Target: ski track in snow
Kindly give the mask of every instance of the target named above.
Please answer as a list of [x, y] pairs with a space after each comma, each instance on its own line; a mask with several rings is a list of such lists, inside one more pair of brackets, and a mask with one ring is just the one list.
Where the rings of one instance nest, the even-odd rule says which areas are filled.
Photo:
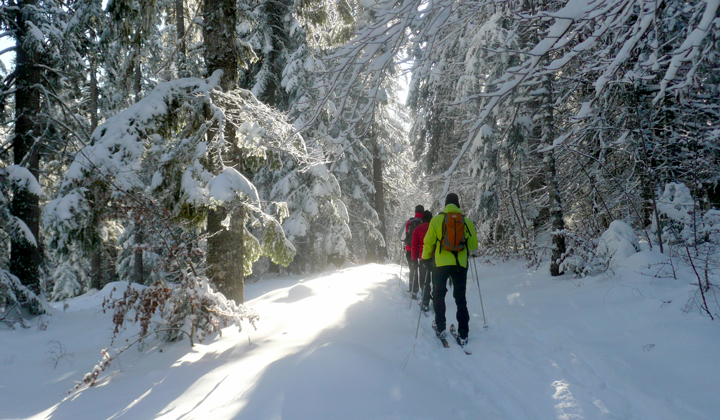
[[[136, 350], [124, 353], [93, 389], [85, 390], [60, 403], [62, 396], [97, 360], [98, 349], [107, 344], [109, 314], [101, 315], [96, 306], [102, 298], [87, 295], [70, 301], [70, 311], [53, 313], [46, 332], [30, 330], [0, 331], [0, 418], [65, 419], [303, 419], [412, 419], [583, 420], [606, 419], [679, 420], [709, 419], [719, 410], [718, 402], [707, 394], [717, 385], [718, 364], [710, 351], [718, 345], [713, 324], [696, 316], [680, 314], [680, 303], [665, 305], [668, 300], [679, 302], [687, 291], [656, 279], [652, 294], [640, 290], [649, 278], [617, 274], [617, 278], [554, 279], [542, 272], [509, 263], [477, 266], [488, 323], [485, 330], [474, 272], [469, 273], [467, 295], [470, 314], [470, 356], [465, 355], [453, 339], [445, 350], [430, 327], [434, 316], [422, 317], [418, 339], [414, 339], [419, 310], [415, 300], [408, 310], [407, 273], [399, 283], [397, 265], [369, 265], [316, 275], [309, 278], [270, 279], [246, 286], [247, 304], [261, 313], [258, 331], [225, 328], [224, 334], [189, 350], [186, 343], [149, 343], [141, 354]], [[61, 363], [55, 368], [48, 366], [47, 342], [63, 340], [75, 363]], [[448, 324], [457, 323], [451, 291], [446, 298]]]

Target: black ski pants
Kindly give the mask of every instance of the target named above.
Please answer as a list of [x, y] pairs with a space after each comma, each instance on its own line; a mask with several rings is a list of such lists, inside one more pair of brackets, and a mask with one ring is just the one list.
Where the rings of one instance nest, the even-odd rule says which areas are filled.
[[412, 260], [410, 263], [409, 291], [410, 291], [415, 295], [417, 294], [419, 287], [419, 264], [417, 260]]
[[417, 293], [418, 289], [417, 281], [418, 279], [418, 267], [419, 265], [417, 260], [411, 260], [411, 251], [406, 251], [406, 257], [408, 262], [409, 272], [409, 278], [408, 291], [413, 293]]
[[447, 293], [447, 280], [452, 278], [453, 294], [457, 308], [456, 317], [458, 324], [458, 332], [461, 338], [467, 338], [469, 330], [469, 315], [466, 297], [467, 269], [461, 266], [452, 265], [433, 268], [433, 302], [435, 314], [435, 320], [438, 332], [446, 329], [446, 318], [445, 314], [446, 310], [445, 298]]

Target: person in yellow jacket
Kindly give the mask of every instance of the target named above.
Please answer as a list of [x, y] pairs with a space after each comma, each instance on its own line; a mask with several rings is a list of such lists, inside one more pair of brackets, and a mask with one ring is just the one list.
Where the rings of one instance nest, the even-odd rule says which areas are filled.
[[447, 279], [452, 278], [453, 294], [457, 308], [458, 335], [463, 345], [467, 342], [469, 329], [469, 313], [467, 308], [466, 291], [468, 260], [468, 252], [477, 249], [478, 245], [477, 235], [471, 220], [463, 217], [464, 243], [461, 250], [454, 252], [447, 249], [443, 246], [446, 215], [457, 213], [461, 214], [458, 195], [451, 193], [446, 196], [444, 211], [433, 217], [424, 239], [422, 259], [426, 267], [431, 266], [434, 253], [434, 265], [432, 269], [433, 287], [433, 303], [435, 314], [436, 333], [440, 337], [445, 338], [446, 318], [445, 314], [446, 310], [445, 299], [447, 292]]

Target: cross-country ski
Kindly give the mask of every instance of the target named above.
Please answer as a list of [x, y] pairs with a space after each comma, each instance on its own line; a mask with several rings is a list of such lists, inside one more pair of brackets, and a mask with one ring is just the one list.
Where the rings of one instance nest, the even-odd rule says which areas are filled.
[[463, 342], [463, 340], [459, 335], [456, 329], [454, 324], [451, 324], [450, 328], [449, 329], [450, 334], [452, 335], [458, 344], [468, 356], [472, 354], [472, 352], [466, 348], [467, 342]]
[[438, 331], [434, 321], [433, 320], [432, 328], [435, 333], [436, 337], [440, 340], [441, 343], [444, 348], [449, 348], [450, 346], [444, 331], [440, 332], [441, 331]]

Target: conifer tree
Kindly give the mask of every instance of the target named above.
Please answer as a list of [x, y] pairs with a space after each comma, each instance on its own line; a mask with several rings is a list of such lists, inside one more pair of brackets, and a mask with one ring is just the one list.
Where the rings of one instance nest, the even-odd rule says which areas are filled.
[[[38, 10], [41, 4], [36, 0], [19, 0], [13, 4], [15, 11], [4, 24], [12, 31], [16, 49], [16, 65], [14, 73], [15, 99], [15, 112], [14, 136], [12, 142], [13, 164], [27, 168], [34, 179], [38, 179], [40, 167], [40, 148], [43, 132], [42, 121], [37, 117], [40, 113], [41, 101], [39, 88], [42, 76], [41, 72], [43, 39], [38, 39], [32, 28], [42, 26]], [[10, 206], [12, 216], [23, 221], [32, 235], [33, 241], [15, 236], [11, 240], [10, 272], [17, 277], [36, 294], [40, 294], [40, 268], [43, 258], [39, 234], [40, 208], [38, 191], [31, 191], [25, 188], [15, 188]]]

